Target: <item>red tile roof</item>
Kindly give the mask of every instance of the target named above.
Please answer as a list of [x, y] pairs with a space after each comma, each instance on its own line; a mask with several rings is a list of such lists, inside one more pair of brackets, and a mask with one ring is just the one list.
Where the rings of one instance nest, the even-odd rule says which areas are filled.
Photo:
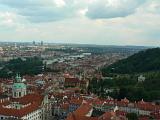
[[1, 115], [10, 116], [14, 116], [20, 118], [32, 112], [37, 110], [39, 107], [38, 103], [34, 102], [36, 103], [33, 103], [30, 105], [24, 108], [20, 109], [13, 109], [5, 108], [1, 106], [0, 107], [0, 113]]
[[23, 117], [23, 116], [28, 114], [34, 111], [38, 110], [41, 105], [43, 100], [43, 96], [38, 94], [29, 94], [21, 98], [15, 99], [12, 98], [11, 102], [20, 102], [18, 103], [26, 105], [29, 104], [28, 106], [20, 109], [6, 108], [2, 106], [5, 104], [1, 105], [0, 106], [0, 113], [1, 115], [10, 116], [14, 116], [19, 118]]
[[83, 98], [73, 98], [70, 100], [70, 104], [72, 104], [81, 105], [83, 101]]
[[77, 78], [65, 78], [65, 83], [79, 83], [81, 81]]
[[137, 119], [140, 120], [149, 120], [149, 117], [145, 116], [141, 116]]
[[69, 114], [66, 120], [98, 120], [98, 118], [96, 117], [88, 117], [85, 115], [89, 113], [89, 112], [92, 108], [92, 106], [88, 104], [83, 104], [74, 112]]
[[29, 94], [21, 98], [12, 98], [12, 101], [18, 102], [22, 104], [26, 104], [35, 102], [39, 104], [40, 105], [42, 101], [44, 96], [43, 96], [39, 94]]

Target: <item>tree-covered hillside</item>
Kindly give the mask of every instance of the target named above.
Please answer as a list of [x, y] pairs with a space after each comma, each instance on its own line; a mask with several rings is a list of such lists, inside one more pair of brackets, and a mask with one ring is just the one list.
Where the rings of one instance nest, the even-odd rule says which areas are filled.
[[[138, 101], [142, 99], [149, 101], [160, 100], [160, 52], [160, 48], [156, 48], [152, 49], [149, 49], [135, 54], [125, 59], [119, 61], [107, 67], [104, 67], [102, 70], [103, 76], [107, 79], [103, 79], [103, 81], [101, 81], [101, 85], [93, 82], [90, 83], [90, 91], [92, 91], [95, 93], [101, 94], [105, 97], [109, 95], [110, 96], [116, 99], [122, 99], [125, 97], [132, 101]], [[138, 81], [138, 77], [142, 74], [145, 78], [145, 81], [141, 82]], [[107, 89], [112, 90], [114, 90], [112, 92], [108, 93], [103, 92]], [[100, 89], [101, 87], [102, 91], [96, 91]], [[108, 79], [108, 78], [112, 78], [113, 79]], [[96, 85], [96, 89], [94, 89], [95, 87]]]
[[19, 58], [8, 61], [10, 62], [4, 63], [4, 64], [1, 70], [0, 71], [0, 77], [3, 78], [7, 78], [11, 77], [17, 73], [20, 73], [22, 75], [27, 75], [25, 74], [32, 75], [38, 74], [42, 73], [43, 67], [43, 63], [41, 59], [37, 57], [32, 57], [34, 58], [29, 58], [23, 59]]
[[153, 49], [149, 49], [145, 51], [142, 51], [131, 56], [125, 59], [119, 61], [109, 66], [104, 68], [102, 71], [103, 71], [104, 75], [107, 73], [117, 73], [122, 74], [139, 73], [153, 71], [160, 71], [160, 48], [155, 48]]

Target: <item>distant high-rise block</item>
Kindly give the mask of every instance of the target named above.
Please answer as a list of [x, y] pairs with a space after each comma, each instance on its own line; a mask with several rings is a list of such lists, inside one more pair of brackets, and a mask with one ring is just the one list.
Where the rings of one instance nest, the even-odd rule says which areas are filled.
[[35, 41], [33, 41], [33, 45], [36, 45]]
[[43, 46], [43, 41], [41, 41], [41, 46]]

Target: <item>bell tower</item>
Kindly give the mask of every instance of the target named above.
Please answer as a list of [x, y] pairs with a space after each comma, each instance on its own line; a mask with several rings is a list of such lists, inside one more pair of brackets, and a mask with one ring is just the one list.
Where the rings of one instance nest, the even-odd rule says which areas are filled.
[[26, 86], [22, 81], [21, 77], [18, 73], [15, 78], [14, 82], [12, 86], [12, 97], [15, 98], [20, 98], [26, 95]]

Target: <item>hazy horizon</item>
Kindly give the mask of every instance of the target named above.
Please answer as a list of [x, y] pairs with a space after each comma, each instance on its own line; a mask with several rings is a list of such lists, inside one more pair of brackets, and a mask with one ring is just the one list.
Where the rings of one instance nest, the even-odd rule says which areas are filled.
[[49, 43], [74, 44], [86, 44], [101, 45], [132, 46], [160, 46], [160, 7], [160, 0], [44, 0], [35, 0], [33, 1], [29, 0], [25, 1], [13, 0], [15, 1], [7, 0], [0, 0], [0, 42], [30, 42], [34, 41], [38, 42], [43, 41]]

